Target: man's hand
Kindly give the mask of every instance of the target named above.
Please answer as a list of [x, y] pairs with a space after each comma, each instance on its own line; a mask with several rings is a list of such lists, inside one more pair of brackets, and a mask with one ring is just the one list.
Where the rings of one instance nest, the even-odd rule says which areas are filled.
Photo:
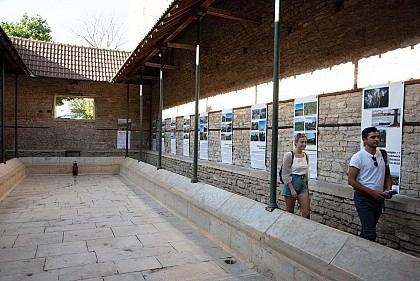
[[369, 193], [375, 200], [380, 201], [386, 199], [390, 199], [391, 197], [391, 196], [386, 194], [381, 191], [374, 190], [370, 190]]

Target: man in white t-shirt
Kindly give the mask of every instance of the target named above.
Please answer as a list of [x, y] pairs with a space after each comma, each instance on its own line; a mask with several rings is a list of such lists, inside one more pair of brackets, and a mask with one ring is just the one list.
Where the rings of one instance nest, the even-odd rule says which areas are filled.
[[362, 132], [362, 139], [365, 146], [360, 151], [353, 155], [349, 163], [348, 182], [355, 190], [354, 197], [354, 203], [360, 219], [362, 227], [360, 236], [371, 241], [376, 241], [376, 225], [382, 212], [384, 199], [389, 199], [393, 196], [384, 193], [384, 188], [389, 191], [392, 186], [392, 179], [390, 175], [389, 163], [385, 163], [383, 156], [379, 148], [380, 137], [377, 128], [373, 127], [367, 127]]

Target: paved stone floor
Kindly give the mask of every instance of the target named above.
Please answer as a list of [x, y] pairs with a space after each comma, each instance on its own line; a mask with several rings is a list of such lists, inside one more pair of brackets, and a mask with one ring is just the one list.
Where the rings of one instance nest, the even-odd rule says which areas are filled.
[[[268, 281], [265, 277], [232, 256], [201, 233], [176, 216], [120, 175], [79, 176], [75, 182], [72, 176], [50, 176], [30, 175], [20, 182], [0, 203], [0, 281], [7, 280], [106, 280], [215, 280]], [[229, 265], [226, 260], [235, 261]]]

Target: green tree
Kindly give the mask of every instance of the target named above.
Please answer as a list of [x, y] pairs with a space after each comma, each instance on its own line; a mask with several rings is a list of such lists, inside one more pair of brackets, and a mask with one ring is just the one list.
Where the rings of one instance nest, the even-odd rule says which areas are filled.
[[18, 22], [15, 23], [11, 22], [0, 22], [1, 26], [8, 36], [14, 36], [23, 38], [40, 40], [47, 41], [52, 41], [51, 33], [51, 29], [48, 24], [47, 21], [42, 19], [40, 15], [37, 14], [35, 17], [28, 17], [27, 13], [24, 13], [22, 19]]
[[93, 99], [87, 98], [74, 98], [74, 99], [70, 101], [70, 112], [75, 113], [80, 116], [83, 116], [83, 120], [84, 119], [92, 120], [93, 118], [94, 108]]

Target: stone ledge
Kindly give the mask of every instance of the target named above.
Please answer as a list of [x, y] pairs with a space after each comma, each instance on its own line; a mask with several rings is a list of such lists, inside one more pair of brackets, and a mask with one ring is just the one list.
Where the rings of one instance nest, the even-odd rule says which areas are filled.
[[2, 200], [7, 194], [16, 184], [18, 182], [26, 176], [25, 165], [18, 159], [14, 158], [14, 159], [9, 160], [4, 163], [0, 163], [0, 200]]
[[[260, 203], [203, 183], [192, 184], [189, 179], [162, 169], [158, 170], [149, 164], [126, 158], [121, 165], [121, 174], [134, 183], [141, 183], [142, 188], [167, 206], [186, 218], [198, 227], [215, 237], [231, 249], [243, 257], [254, 263], [261, 271], [276, 280], [299, 280], [303, 275], [306, 279], [325, 280], [373, 280], [377, 279], [398, 280], [415, 280], [418, 276], [417, 268], [420, 264], [420, 259], [363, 239], [358, 237], [276, 209], [271, 213], [265, 211], [265, 205]], [[371, 266], [374, 261], [383, 265], [375, 266], [375, 270], [371, 270]]]
[[124, 160], [124, 157], [23, 157], [19, 158], [25, 165], [27, 174], [71, 174], [73, 162], [77, 162], [79, 169], [79, 174], [119, 174], [120, 163]]
[[[270, 171], [259, 170], [227, 164], [211, 161], [199, 160], [198, 163], [199, 167], [209, 168], [225, 172], [227, 171], [231, 173], [263, 180], [270, 181]], [[354, 192], [353, 188], [349, 185], [337, 184], [314, 179], [310, 179], [309, 184], [310, 192], [316, 192], [328, 195], [335, 196], [346, 199], [353, 200]], [[402, 195], [394, 195], [392, 199], [385, 201], [385, 207], [388, 208], [416, 214], [420, 214], [420, 199], [410, 197]], [[162, 157], [191, 164], [193, 164], [193, 158], [165, 153]], [[145, 153], [151, 154], [157, 156], [159, 152], [153, 151], [146, 151]]]

